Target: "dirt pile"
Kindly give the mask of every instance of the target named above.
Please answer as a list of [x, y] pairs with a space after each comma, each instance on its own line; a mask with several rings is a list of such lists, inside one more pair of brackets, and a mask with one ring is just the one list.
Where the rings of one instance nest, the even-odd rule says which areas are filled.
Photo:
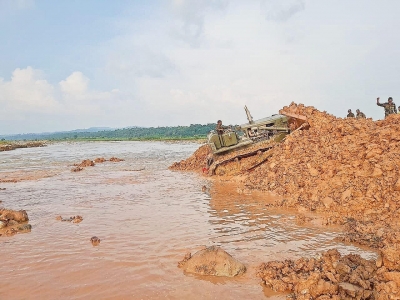
[[94, 161], [87, 159], [85, 160], [83, 160], [79, 165], [78, 163], [78, 167], [82, 167], [80, 168], [86, 167], [93, 166], [95, 165]]
[[81, 171], [86, 167], [95, 166], [95, 165], [94, 161], [87, 159], [83, 160], [81, 163], [77, 164], [74, 164], [75, 167], [70, 170], [73, 172], [77, 172]]
[[[371, 119], [339, 118], [316, 109], [293, 103], [279, 111], [284, 114], [298, 114], [306, 117], [309, 126], [305, 129], [292, 132], [282, 143], [272, 145], [272, 150], [260, 151], [267, 149], [268, 144], [258, 143], [250, 147], [223, 155], [214, 155], [214, 162], [210, 169], [217, 175], [241, 175], [242, 181], [246, 188], [269, 191], [281, 196], [282, 200], [277, 201], [274, 205], [296, 208], [301, 212], [314, 211], [328, 213], [323, 223], [347, 225], [347, 234], [342, 240], [365, 244], [379, 249], [387, 244], [400, 243], [400, 178], [400, 115], [391, 115], [383, 121], [375, 121]], [[201, 170], [211, 150], [204, 144], [189, 158], [169, 167], [176, 170]], [[252, 152], [257, 151], [257, 155], [237, 158], [235, 156]]]
[[[308, 125], [302, 129], [292, 132], [282, 143], [274, 145], [272, 149], [254, 156], [229, 161], [228, 155], [216, 157], [216, 161], [224, 160], [227, 162], [215, 169], [215, 175], [235, 175], [241, 173], [240, 179], [247, 189], [271, 191], [280, 196], [274, 205], [295, 208], [300, 212], [321, 212], [325, 214], [324, 224], [339, 224], [345, 226], [345, 232], [339, 240], [347, 242], [354, 242], [380, 249], [382, 255], [376, 262], [366, 261], [355, 255], [342, 257], [336, 252], [327, 252], [320, 260], [302, 259], [298, 261], [270, 262], [261, 266], [259, 275], [267, 284], [277, 290], [289, 290], [295, 293], [297, 299], [330, 299], [329, 295], [334, 295], [332, 299], [395, 299], [400, 298], [400, 178], [400, 115], [391, 115], [381, 121], [375, 121], [371, 119], [339, 118], [311, 107], [293, 103], [279, 112], [286, 114], [298, 114], [306, 117]], [[189, 160], [179, 163], [180, 169], [195, 170], [204, 166], [205, 150], [200, 150]], [[247, 167], [252, 165], [249, 172], [242, 173]], [[308, 222], [307, 218], [298, 218], [302, 222]], [[250, 151], [247, 147], [244, 151]]]
[[370, 119], [338, 118], [310, 107], [293, 104], [284, 108], [279, 113], [286, 112], [300, 114], [307, 117], [310, 128], [292, 133], [283, 143], [274, 148], [274, 153], [270, 159], [250, 173], [244, 181], [248, 188], [267, 190], [283, 196], [284, 200], [276, 205], [298, 208], [301, 211], [319, 211], [328, 212], [329, 217], [325, 220], [326, 224], [336, 223], [348, 225], [347, 241], [357, 241], [371, 246], [382, 247], [386, 244], [400, 243], [400, 233], [398, 229], [400, 224], [398, 211], [400, 207], [400, 134], [400, 115], [391, 115], [383, 121], [374, 121]]
[[189, 253], [185, 255], [183, 261], [179, 262], [178, 265], [179, 267], [184, 269], [186, 272], [201, 275], [224, 276], [229, 277], [233, 277], [237, 275], [242, 274], [246, 271], [246, 267], [221, 248], [216, 246], [211, 246], [195, 253], [193, 256]]
[[382, 256], [377, 261], [363, 259], [358, 255], [352, 254], [343, 256], [336, 250], [330, 250], [324, 253], [319, 258], [301, 258], [295, 261], [291, 260], [279, 261], [272, 261], [261, 265], [258, 270], [257, 276], [261, 278], [266, 285], [274, 290], [279, 292], [288, 291], [293, 292], [292, 299], [393, 299], [397, 299], [400, 295], [400, 289], [399, 254], [398, 249], [390, 248], [382, 251]]
[[192, 156], [185, 160], [181, 160], [180, 162], [176, 162], [168, 168], [173, 170], [190, 171], [201, 171], [202, 168], [206, 166], [206, 160], [207, 156], [211, 153], [211, 148], [207, 145], [202, 145], [199, 149], [194, 152]]
[[9, 236], [13, 235], [17, 233], [28, 232], [31, 230], [31, 225], [26, 223], [30, 220], [25, 210], [21, 210], [17, 211], [6, 209], [0, 209], [0, 236]]

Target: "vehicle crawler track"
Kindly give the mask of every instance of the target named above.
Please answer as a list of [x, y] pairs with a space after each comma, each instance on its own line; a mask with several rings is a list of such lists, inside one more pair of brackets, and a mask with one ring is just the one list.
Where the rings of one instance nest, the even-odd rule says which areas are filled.
[[259, 148], [250, 152], [244, 153], [239, 154], [229, 158], [218, 161], [217, 161], [210, 167], [210, 171], [212, 175], [215, 175], [216, 170], [219, 166], [224, 165], [231, 162], [245, 158], [247, 158], [258, 154], [261, 152], [271, 151], [270, 155], [267, 156], [263, 161], [258, 163], [250, 168], [247, 169], [247, 171], [250, 171], [254, 169], [263, 163], [268, 160], [268, 158], [272, 155], [273, 151], [272, 152], [273, 148], [278, 144], [275, 144], [271, 145], [266, 146], [268, 147]]

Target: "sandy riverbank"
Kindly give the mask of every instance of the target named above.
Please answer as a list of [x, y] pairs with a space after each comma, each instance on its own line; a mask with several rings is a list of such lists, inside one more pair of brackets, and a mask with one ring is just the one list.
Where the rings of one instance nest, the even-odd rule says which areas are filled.
[[20, 148], [27, 148], [38, 147], [42, 147], [46, 146], [46, 142], [42, 141], [36, 141], [18, 142], [4, 141], [0, 141], [0, 151], [7, 151], [14, 150]]

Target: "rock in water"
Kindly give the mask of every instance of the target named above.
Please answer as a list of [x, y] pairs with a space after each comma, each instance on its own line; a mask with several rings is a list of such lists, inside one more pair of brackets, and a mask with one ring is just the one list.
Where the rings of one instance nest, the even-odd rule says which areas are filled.
[[14, 220], [20, 223], [23, 222], [29, 221], [28, 215], [27, 214], [25, 210], [21, 210], [17, 211], [5, 209], [0, 209], [0, 216], [1, 216], [6, 219], [13, 220]]
[[97, 236], [93, 236], [90, 240], [93, 246], [95, 246], [99, 245], [100, 241], [100, 240]]
[[184, 260], [178, 264], [187, 272], [202, 275], [224, 276], [229, 277], [233, 277], [240, 274], [244, 273], [246, 269], [245, 265], [235, 259], [229, 254], [221, 248], [216, 246], [212, 246], [205, 249], [201, 250], [197, 252], [192, 256], [186, 255]]

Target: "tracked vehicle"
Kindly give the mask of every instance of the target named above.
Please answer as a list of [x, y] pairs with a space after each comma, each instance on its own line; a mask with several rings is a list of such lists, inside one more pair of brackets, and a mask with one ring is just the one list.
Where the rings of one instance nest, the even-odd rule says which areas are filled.
[[226, 129], [222, 134], [219, 134], [213, 130], [208, 135], [208, 143], [214, 155], [215, 154], [219, 154], [226, 153], [233, 150], [251, 145], [258, 142], [268, 140], [272, 140], [276, 142], [282, 141], [286, 135], [302, 126], [306, 122], [306, 118], [304, 116], [291, 114], [278, 114], [254, 121], [247, 107], [245, 105], [245, 111], [249, 122], [238, 126], [234, 129], [230, 128]]

